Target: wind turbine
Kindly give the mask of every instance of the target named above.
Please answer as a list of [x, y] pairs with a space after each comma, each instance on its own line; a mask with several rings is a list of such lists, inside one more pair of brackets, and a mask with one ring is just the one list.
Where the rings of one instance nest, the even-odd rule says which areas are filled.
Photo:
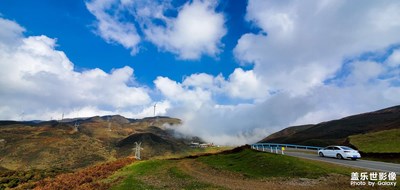
[[157, 124], [159, 120], [158, 116], [156, 116], [156, 109], [157, 103], [155, 103], [154, 106], [154, 117], [156, 117], [156, 121], [155, 119], [156, 124]]
[[20, 120], [23, 121], [24, 119], [25, 112], [22, 112], [20, 115]]
[[156, 109], [157, 103], [155, 103], [154, 106], [154, 111], [153, 115], [155, 118], [156, 114]]

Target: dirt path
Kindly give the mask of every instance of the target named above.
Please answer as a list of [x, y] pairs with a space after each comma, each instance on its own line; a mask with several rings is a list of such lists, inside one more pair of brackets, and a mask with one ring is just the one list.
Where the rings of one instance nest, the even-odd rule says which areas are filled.
[[181, 169], [189, 175], [202, 182], [208, 183], [223, 187], [228, 189], [243, 190], [251, 189], [258, 190], [273, 189], [271, 190], [298, 189], [305, 189], [310, 190], [312, 186], [319, 182], [317, 180], [306, 180], [301, 182], [292, 180], [288, 181], [281, 181], [279, 180], [271, 181], [253, 180], [247, 179], [242, 175], [231, 172], [225, 171], [220, 171], [212, 168], [202, 163], [195, 161], [196, 160], [184, 159], [179, 164]]

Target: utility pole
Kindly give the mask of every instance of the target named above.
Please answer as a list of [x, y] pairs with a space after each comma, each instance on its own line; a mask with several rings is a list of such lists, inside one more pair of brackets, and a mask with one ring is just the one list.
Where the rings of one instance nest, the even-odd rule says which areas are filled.
[[137, 143], [139, 142], [135, 142], [135, 146], [136, 145], [134, 149], [135, 151], [135, 157], [137, 160], [141, 160], [141, 156], [140, 151], [144, 149], [142, 148], [141, 147], [141, 142]]

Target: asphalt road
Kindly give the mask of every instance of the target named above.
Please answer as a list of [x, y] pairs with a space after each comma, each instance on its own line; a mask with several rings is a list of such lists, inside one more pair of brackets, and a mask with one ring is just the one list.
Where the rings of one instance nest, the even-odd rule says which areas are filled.
[[285, 154], [291, 156], [320, 161], [332, 163], [346, 166], [367, 169], [371, 171], [397, 172], [396, 173], [396, 174], [400, 174], [400, 164], [389, 163], [374, 161], [364, 160], [360, 159], [355, 161], [351, 160], [344, 160], [333, 158], [323, 157], [319, 157], [316, 152], [316, 151], [313, 153], [307, 152], [286, 151]]

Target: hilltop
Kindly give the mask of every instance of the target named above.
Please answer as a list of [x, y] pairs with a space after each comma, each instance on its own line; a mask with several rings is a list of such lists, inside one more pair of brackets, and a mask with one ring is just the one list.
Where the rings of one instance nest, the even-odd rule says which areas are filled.
[[179, 126], [181, 122], [179, 119], [167, 117], [152, 117], [140, 119], [129, 119], [118, 115], [110, 116], [83, 118], [78, 118], [64, 119], [60, 121], [31, 121], [27, 122], [9, 121], [0, 121], [0, 168], [10, 170], [55, 169], [72, 170], [107, 161], [111, 161], [128, 156], [132, 156], [135, 141], [143, 142], [142, 146], [144, 149], [142, 155], [144, 159], [155, 156], [180, 152], [189, 149], [189, 145], [191, 139], [184, 139], [176, 138], [173, 133], [173, 129]]
[[360, 147], [363, 152], [373, 152], [376, 150], [379, 152], [392, 153], [396, 153], [400, 152], [396, 149], [391, 149], [380, 147], [376, 147], [372, 150], [370, 146], [379, 142], [386, 147], [396, 148], [398, 146], [390, 146], [400, 143], [400, 138], [398, 130], [400, 130], [400, 105], [372, 112], [355, 115], [336, 120], [328, 121], [313, 125], [307, 125], [288, 127], [267, 137], [260, 141], [261, 142], [283, 143], [304, 145], [325, 146], [334, 144], [341, 145], [346, 145]]

